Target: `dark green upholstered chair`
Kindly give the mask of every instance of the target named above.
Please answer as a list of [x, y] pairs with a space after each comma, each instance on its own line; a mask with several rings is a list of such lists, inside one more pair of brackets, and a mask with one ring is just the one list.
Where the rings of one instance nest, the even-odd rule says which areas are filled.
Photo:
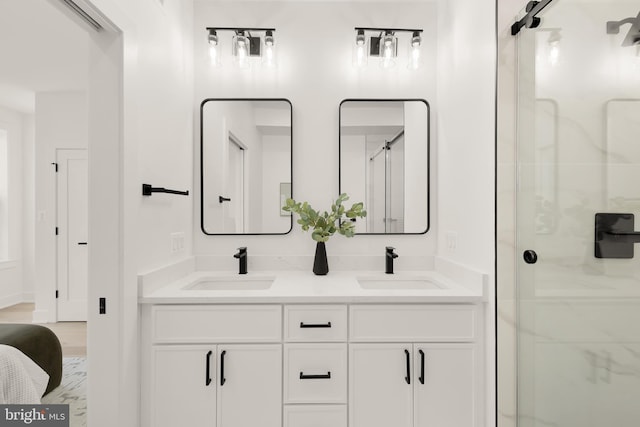
[[45, 395], [54, 389], [60, 384], [62, 377], [62, 349], [58, 338], [51, 330], [43, 326], [30, 324], [0, 324], [0, 343], [14, 347], [29, 357], [45, 371], [50, 376]]

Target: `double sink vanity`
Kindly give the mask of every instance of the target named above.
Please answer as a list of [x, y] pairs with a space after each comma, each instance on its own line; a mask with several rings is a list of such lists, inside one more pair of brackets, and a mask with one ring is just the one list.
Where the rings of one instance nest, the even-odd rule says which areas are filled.
[[483, 425], [484, 349], [484, 318], [482, 286], [468, 286], [434, 271], [399, 272], [388, 274], [373, 272], [333, 271], [327, 276], [317, 276], [305, 271], [252, 272], [245, 275], [219, 271], [199, 271], [140, 295], [143, 341], [142, 426], [157, 427], [182, 425], [232, 427], [383, 427], [437, 426], [466, 427]]
[[[393, 258], [398, 258], [391, 247], [386, 247], [385, 259], [356, 253], [340, 259], [339, 266], [326, 276], [318, 276], [290, 258], [262, 255], [259, 264], [275, 271], [250, 270], [246, 275], [232, 272], [231, 256], [202, 255], [175, 275], [175, 271], [158, 281], [157, 273], [140, 278], [142, 427], [209, 426], [211, 427], [483, 427], [485, 407], [484, 307], [487, 276], [429, 254], [427, 248], [393, 274]], [[292, 197], [293, 105], [287, 99], [205, 99], [200, 106], [200, 227], [209, 244], [214, 238], [228, 246], [238, 235], [270, 235], [275, 253], [280, 242], [276, 236], [291, 232], [294, 223], [291, 213], [281, 208]], [[429, 104], [424, 99], [344, 100], [339, 106], [339, 193], [348, 193], [352, 202], [363, 202], [368, 214], [353, 225], [356, 234], [415, 235], [409, 239], [424, 239], [429, 227], [430, 139]], [[247, 248], [241, 248], [235, 256], [244, 274], [247, 266]], [[349, 267], [361, 266], [364, 271], [349, 271]]]

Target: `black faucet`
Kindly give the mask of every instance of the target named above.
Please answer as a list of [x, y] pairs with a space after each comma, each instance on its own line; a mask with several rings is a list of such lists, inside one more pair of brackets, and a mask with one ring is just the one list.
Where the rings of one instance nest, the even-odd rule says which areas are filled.
[[233, 257], [239, 259], [239, 274], [247, 274], [247, 248], [245, 247], [241, 247], [239, 248], [238, 249], [238, 253], [234, 254]]
[[385, 273], [388, 274], [394, 274], [393, 261], [394, 259], [398, 257], [398, 256], [399, 255], [394, 252], [395, 248], [393, 247], [388, 246], [386, 247], [385, 266]]

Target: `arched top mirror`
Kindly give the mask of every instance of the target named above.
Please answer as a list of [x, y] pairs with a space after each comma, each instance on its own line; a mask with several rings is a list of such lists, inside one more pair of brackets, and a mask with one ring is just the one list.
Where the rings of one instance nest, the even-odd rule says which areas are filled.
[[364, 200], [367, 217], [356, 224], [357, 234], [425, 234], [429, 228], [429, 201], [430, 111], [428, 102], [421, 99], [346, 99], [340, 103], [339, 122], [340, 131], [339, 142], [339, 193], [348, 193], [352, 200]]
[[292, 216], [281, 209], [286, 199], [292, 196], [292, 104], [286, 99], [247, 99], [209, 98], [202, 101], [200, 110], [201, 130], [201, 230], [209, 235], [260, 234], [286, 234], [292, 229]]

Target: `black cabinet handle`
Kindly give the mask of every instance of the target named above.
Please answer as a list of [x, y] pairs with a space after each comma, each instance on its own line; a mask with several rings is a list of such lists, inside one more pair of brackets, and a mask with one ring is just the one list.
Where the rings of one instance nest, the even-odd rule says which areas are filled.
[[81, 245], [86, 245], [89, 243], [85, 242], [79, 242], [76, 244]]
[[300, 374], [300, 378], [301, 380], [306, 379], [330, 379], [331, 377], [331, 372], [329, 371], [325, 374], [314, 374], [310, 375], [304, 374], [301, 370]]
[[226, 380], [224, 373], [224, 362], [226, 353], [226, 349], [221, 352], [220, 361], [221, 366], [220, 371], [220, 378], [221, 376], [220, 385], [222, 386], [225, 384]]
[[405, 349], [404, 352], [405, 352], [406, 360], [406, 372], [405, 381], [408, 383], [406, 384], [411, 384], [410, 369], [410, 355], [409, 351]]
[[206, 356], [206, 379], [205, 377], [206, 386], [208, 386], [211, 384], [212, 380], [210, 376], [210, 363], [212, 352], [213, 351], [208, 351], [208, 352]]
[[300, 328], [331, 328], [331, 322], [327, 322], [326, 324], [305, 324], [304, 322], [300, 322]]
[[425, 355], [423, 351], [420, 348], [419, 353], [421, 357], [421, 371], [420, 375], [419, 380], [421, 384], [424, 384], [425, 364]]

